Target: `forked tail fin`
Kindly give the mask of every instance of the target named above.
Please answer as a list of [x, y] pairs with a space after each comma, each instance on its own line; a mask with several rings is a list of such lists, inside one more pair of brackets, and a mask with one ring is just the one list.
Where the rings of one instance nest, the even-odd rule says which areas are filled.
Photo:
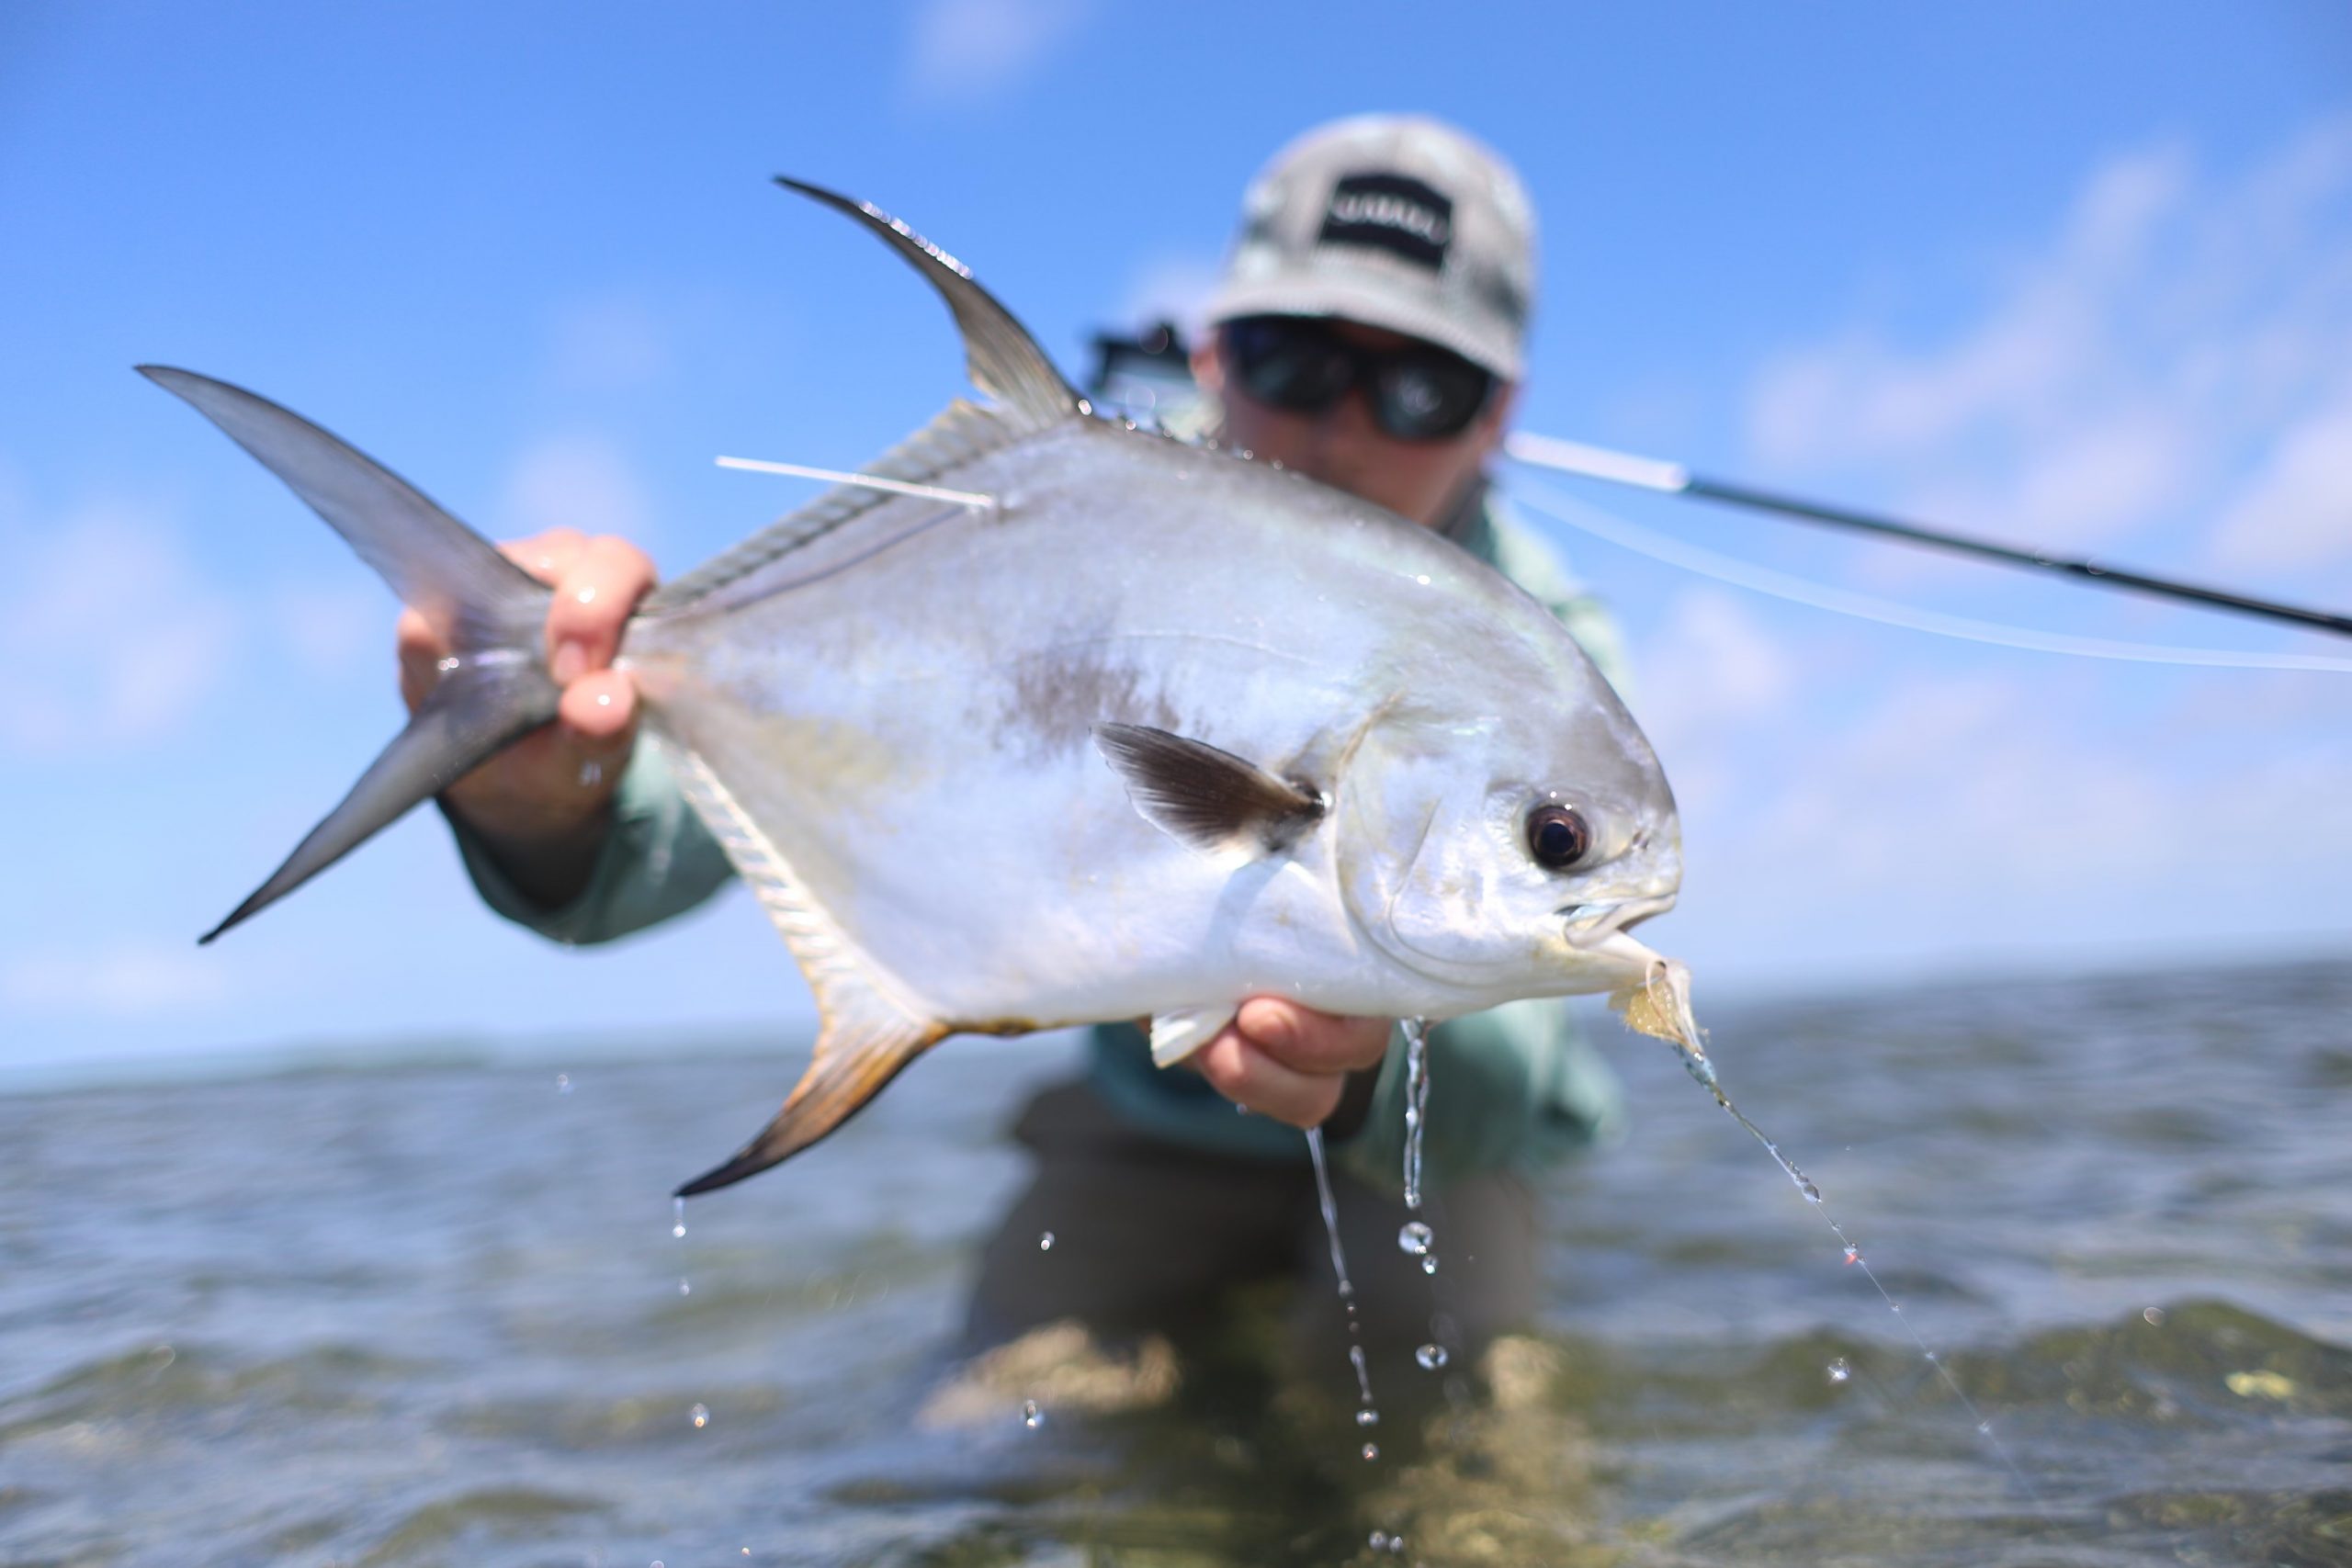
[[389, 824], [513, 741], [554, 718], [560, 693], [543, 666], [543, 634], [550, 592], [404, 480], [318, 426], [251, 392], [187, 370], [142, 366], [140, 372], [188, 402], [282, 479], [348, 542], [405, 603], [450, 628], [454, 661], [414, 717], [374, 761], [342, 802], [317, 825], [271, 876], [200, 941], [210, 941], [304, 883]]

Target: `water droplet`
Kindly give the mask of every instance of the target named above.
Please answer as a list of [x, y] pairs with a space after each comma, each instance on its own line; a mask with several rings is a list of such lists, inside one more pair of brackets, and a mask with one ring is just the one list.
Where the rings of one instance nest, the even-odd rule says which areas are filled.
[[1380, 1417], [1376, 1409], [1368, 1406], [1359, 1409], [1356, 1415], [1356, 1423], [1363, 1427], [1370, 1427], [1378, 1425]]
[[691, 1295], [691, 1285], [688, 1280], [684, 1278], [681, 1278], [678, 1282], [678, 1293], [682, 1298]]
[[445, 675], [452, 672], [462, 667], [463, 660], [459, 657], [452, 655], [437, 660], [435, 666], [436, 671]]
[[604, 775], [602, 763], [592, 760], [582, 763], [578, 775], [578, 783], [582, 788], [594, 788], [601, 784]]
[[1049, 1230], [1041, 1233], [1038, 1242], [1038, 1247], [1041, 1252], [1050, 1251], [1055, 1245], [1056, 1237], [1053, 1232]]
[[1433, 1232], [1428, 1224], [1419, 1220], [1412, 1220], [1404, 1224], [1398, 1232], [1397, 1245], [1404, 1253], [1417, 1258], [1427, 1255], [1433, 1242]]
[[1924, 1358], [1928, 1363], [1933, 1364], [1937, 1363], [1939, 1359], [1938, 1354], [1932, 1350], [1924, 1351]]
[[1400, 1534], [1390, 1536], [1387, 1550], [1389, 1555], [1401, 1556], [1406, 1549], [1406, 1539]]
[[1419, 1365], [1425, 1370], [1433, 1371], [1439, 1370], [1447, 1365], [1449, 1358], [1448, 1352], [1442, 1346], [1430, 1342], [1419, 1348], [1414, 1354]]
[[1363, 1446], [1361, 1450], [1363, 1459], [1367, 1461], [1376, 1461], [1379, 1456], [1379, 1450], [1376, 1444], [1367, 1441]]
[[1430, 585], [1431, 579], [1426, 574], [1417, 574], [1416, 581], [1419, 585], [1426, 586]]
[[1847, 1245], [1843, 1251], [1844, 1262], [1849, 1265], [1854, 1265], [1861, 1262], [1861, 1256], [1858, 1247], [1852, 1245]]
[[1389, 1540], [1385, 1532], [1375, 1529], [1370, 1533], [1367, 1543], [1374, 1551], [1385, 1551]]
[[684, 1198], [673, 1199], [673, 1221], [672, 1231], [673, 1237], [682, 1238], [686, 1235], [686, 1227], [684, 1216], [685, 1207]]
[[1420, 1267], [1425, 1275], [1432, 1276], [1438, 1271], [1439, 1261], [1434, 1253], [1422, 1258]]
[[1992, 1425], [1989, 1420], [1979, 1422], [1977, 1428], [1979, 1433], [1989, 1438], [1992, 1434]]
[[2143, 1320], [2152, 1325], [2160, 1325], [2164, 1323], [2165, 1316], [2164, 1310], [2157, 1306], [2151, 1306], [2144, 1309], [2142, 1314]]
[[1024, 1401], [1023, 1407], [1023, 1418], [1024, 1426], [1033, 1430], [1041, 1427], [1045, 1420], [1045, 1415], [1037, 1402], [1033, 1399]]
[[559, 1073], [556, 1077], [557, 1092], [560, 1095], [568, 1095], [572, 1092], [572, 1083], [568, 1073]]
[[1851, 1368], [1849, 1361], [1842, 1357], [1835, 1359], [1827, 1365], [1826, 1371], [1828, 1379], [1832, 1383], [1843, 1383], [1849, 1381], [1851, 1375]]
[[690, 1413], [693, 1426], [698, 1429], [705, 1427], [708, 1423], [710, 1415], [707, 1405], [697, 1403], [692, 1408]]

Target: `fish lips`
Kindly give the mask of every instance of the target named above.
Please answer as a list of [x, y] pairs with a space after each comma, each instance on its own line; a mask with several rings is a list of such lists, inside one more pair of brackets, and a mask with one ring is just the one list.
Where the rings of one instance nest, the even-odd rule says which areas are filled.
[[[1613, 948], [1611, 941], [1640, 921], [1673, 908], [1678, 896], [1668, 894], [1656, 897], [1583, 903], [1566, 907], [1558, 911], [1565, 920], [1564, 936], [1570, 946], [1582, 952], [1601, 953]], [[1624, 944], [1638, 948], [1640, 944], [1624, 938]]]

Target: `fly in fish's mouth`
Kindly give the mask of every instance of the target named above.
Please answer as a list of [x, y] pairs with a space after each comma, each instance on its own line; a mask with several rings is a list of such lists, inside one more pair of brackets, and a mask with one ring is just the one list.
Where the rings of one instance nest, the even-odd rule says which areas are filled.
[[1565, 934], [1569, 944], [1579, 949], [1590, 948], [1653, 916], [1672, 908], [1677, 896], [1670, 894], [1653, 897], [1569, 905], [1557, 911], [1566, 920]]

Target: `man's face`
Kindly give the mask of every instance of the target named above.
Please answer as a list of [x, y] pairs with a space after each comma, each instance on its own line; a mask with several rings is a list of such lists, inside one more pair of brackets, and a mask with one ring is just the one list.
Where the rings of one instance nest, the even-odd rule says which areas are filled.
[[[1200, 386], [1223, 402], [1225, 442], [1373, 502], [1426, 526], [1438, 526], [1502, 440], [1515, 387], [1499, 386], [1470, 425], [1457, 434], [1434, 440], [1408, 440], [1391, 435], [1377, 424], [1363, 388], [1352, 388], [1328, 410], [1303, 412], [1270, 406], [1252, 398], [1231, 372], [1227, 333], [1221, 329], [1209, 334], [1193, 352], [1193, 370]], [[1324, 323], [1336, 338], [1375, 352], [1405, 346], [1415, 341], [1395, 332], [1334, 319]]]

